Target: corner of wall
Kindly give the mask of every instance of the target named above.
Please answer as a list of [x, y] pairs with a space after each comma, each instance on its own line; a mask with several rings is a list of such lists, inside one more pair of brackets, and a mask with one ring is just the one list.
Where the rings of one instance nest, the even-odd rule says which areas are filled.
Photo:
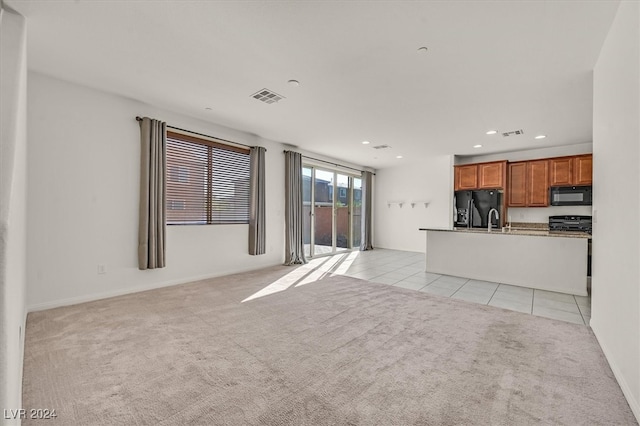
[[[22, 406], [22, 374], [26, 310], [25, 296], [26, 290], [26, 178], [26, 77], [26, 22], [23, 16], [4, 9], [0, 19], [0, 89], [2, 93], [0, 100], [0, 306], [0, 408], [17, 410]], [[4, 424], [20, 424], [20, 418], [3, 418]]]
[[[640, 226], [634, 220], [622, 227], [619, 222], [620, 192], [629, 188], [636, 192], [640, 181], [640, 174], [637, 167], [640, 160], [638, 119], [640, 107], [640, 26], [640, 4], [636, 2], [621, 2], [603, 44], [594, 69], [593, 82], [593, 149], [594, 153], [593, 174], [598, 186], [593, 199], [594, 217], [593, 237], [592, 316], [590, 324], [607, 361], [621, 388], [636, 418], [640, 421], [640, 273], [637, 260], [640, 253]], [[624, 208], [633, 218], [640, 212], [640, 197], [627, 197]], [[612, 250], [613, 246], [621, 249]]]
[[601, 338], [602, 334], [607, 332], [601, 328], [601, 326], [596, 317], [591, 319], [589, 324], [591, 328], [616, 379], [636, 419], [640, 422], [640, 401], [635, 396], [630, 385], [626, 379], [626, 377], [621, 368], [615, 361], [616, 358], [613, 352], [606, 343], [606, 339]]

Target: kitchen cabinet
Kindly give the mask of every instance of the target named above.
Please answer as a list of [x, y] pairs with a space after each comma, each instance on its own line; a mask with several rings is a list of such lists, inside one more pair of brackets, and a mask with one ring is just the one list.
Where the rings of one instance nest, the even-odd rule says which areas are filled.
[[548, 193], [549, 185], [549, 164], [547, 160], [527, 161], [527, 189], [526, 193], [527, 197], [527, 205], [530, 207], [545, 207], [549, 205], [549, 197]]
[[500, 161], [498, 162], [479, 163], [455, 166], [454, 171], [454, 189], [457, 190], [496, 189], [504, 189], [506, 185], [506, 175], [507, 161]]
[[509, 207], [541, 207], [548, 206], [549, 170], [549, 162], [546, 160], [535, 160], [509, 163], [508, 189], [507, 194]]
[[509, 207], [526, 207], [527, 203], [526, 194], [526, 190], [527, 162], [513, 162], [508, 165], [509, 182], [507, 192], [508, 200], [507, 202]]
[[573, 157], [564, 157], [560, 158], [554, 158], [549, 160], [550, 166], [550, 186], [568, 186], [573, 184]]
[[505, 188], [506, 184], [506, 161], [483, 163], [478, 164], [478, 184], [480, 189], [492, 189]]
[[549, 168], [550, 176], [550, 186], [592, 185], [592, 154], [587, 155], [573, 156], [567, 157], [553, 158], [549, 160], [550, 164]]
[[584, 155], [582, 156], [578, 156], [574, 158], [574, 173], [573, 179], [574, 185], [592, 185], [592, 171], [593, 159], [592, 155]]
[[478, 164], [470, 164], [472, 165], [455, 166], [454, 186], [455, 190], [472, 190], [478, 188]]

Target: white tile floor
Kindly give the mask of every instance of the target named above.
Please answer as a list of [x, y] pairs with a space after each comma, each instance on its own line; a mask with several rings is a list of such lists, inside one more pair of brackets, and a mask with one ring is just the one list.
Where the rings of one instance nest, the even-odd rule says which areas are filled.
[[420, 253], [382, 249], [375, 249], [371, 251], [361, 252], [357, 251], [342, 253], [329, 257], [320, 257], [311, 260], [309, 266], [322, 271], [354, 277], [377, 283], [385, 284], [471, 302], [478, 303], [583, 325], [589, 325], [591, 301], [589, 297], [577, 296], [509, 285], [425, 272], [425, 263], [424, 254]]

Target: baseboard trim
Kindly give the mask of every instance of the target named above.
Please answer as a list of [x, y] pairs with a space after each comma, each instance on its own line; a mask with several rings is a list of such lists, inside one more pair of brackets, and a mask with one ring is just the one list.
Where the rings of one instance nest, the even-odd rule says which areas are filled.
[[[26, 306], [28, 313], [89, 302], [130, 294], [183, 284], [240, 273], [281, 265], [281, 262], [269, 265], [263, 265], [257, 268], [249, 268], [242, 270], [220, 274], [209, 274], [154, 283], [130, 288], [120, 289], [112, 291], [92, 294], [79, 296], [35, 304]], [[23, 329], [23, 337], [24, 335], [24, 327]]]
[[603, 340], [598, 337], [598, 329], [597, 322], [591, 317], [590, 325], [594, 334], [617, 381], [638, 423], [640, 423], [640, 401], [634, 399], [634, 397], [629, 386], [616, 363], [610, 351], [607, 346], [603, 344]]

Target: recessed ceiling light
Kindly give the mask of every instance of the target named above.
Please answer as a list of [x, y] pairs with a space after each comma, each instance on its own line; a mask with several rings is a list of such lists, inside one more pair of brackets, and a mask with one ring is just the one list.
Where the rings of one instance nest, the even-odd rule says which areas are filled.
[[533, 139], [542, 139], [546, 138], [546, 135], [538, 135]]
[[400, 159], [404, 157], [401, 155], [396, 156], [397, 159]]
[[294, 79], [290, 80], [289, 79], [288, 83], [293, 86], [298, 87], [300, 84], [300, 82], [296, 80], [292, 80]]
[[368, 141], [362, 141], [362, 144], [366, 145], [371, 143]]
[[490, 135], [497, 134], [497, 130], [490, 130], [485, 133], [488, 135]]
[[473, 148], [480, 148], [483, 146], [480, 144], [476, 144], [478, 145], [474, 145]]
[[423, 46], [423, 47], [418, 48], [418, 52], [421, 53], [426, 53], [428, 50], [428, 48]]
[[205, 110], [212, 110], [212, 108], [210, 107], [206, 107]]

